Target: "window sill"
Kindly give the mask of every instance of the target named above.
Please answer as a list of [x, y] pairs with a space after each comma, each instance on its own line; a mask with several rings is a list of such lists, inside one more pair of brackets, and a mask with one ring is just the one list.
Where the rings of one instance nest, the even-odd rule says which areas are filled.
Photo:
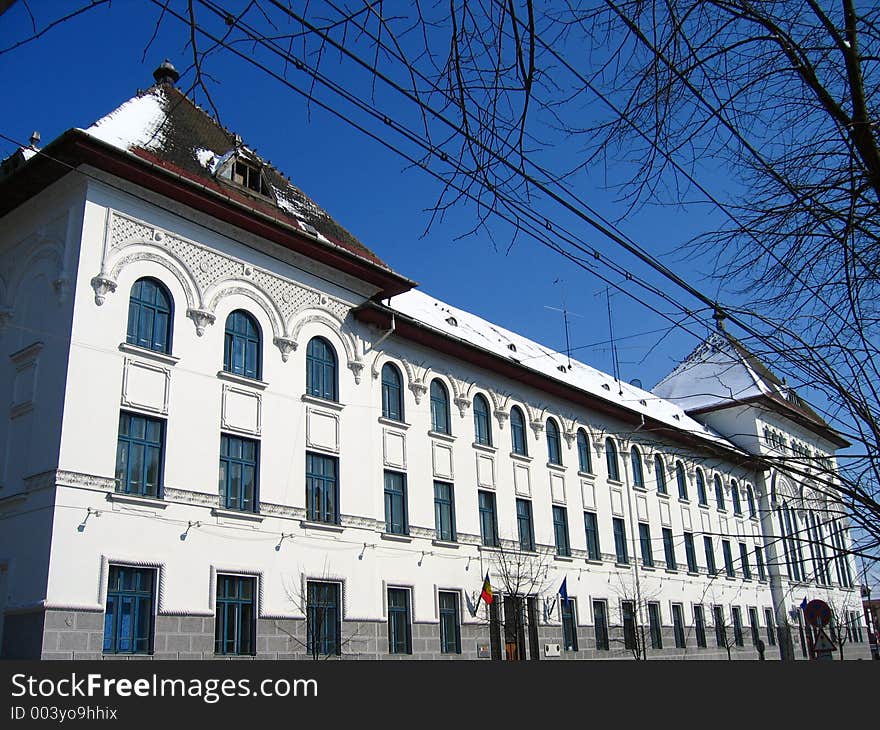
[[698, 503], [698, 507], [704, 509], [709, 509], [709, 504], [707, 503]]
[[381, 539], [390, 541], [395, 542], [407, 543], [411, 543], [413, 539], [412, 536], [406, 534], [390, 533], [384, 532], [379, 535]]
[[443, 433], [431, 430], [428, 431], [428, 436], [439, 440], [446, 441], [451, 443], [455, 441], [456, 437], [451, 434]]
[[307, 520], [303, 520], [299, 522], [302, 529], [312, 529], [337, 533], [342, 533], [345, 529], [343, 526], [336, 523], [311, 521]]
[[699, 571], [688, 571], [687, 574], [689, 576], [698, 576], [700, 575]]
[[482, 444], [478, 442], [472, 443], [472, 447], [477, 450], [493, 454], [497, 452], [498, 448], [489, 444]]
[[108, 501], [141, 506], [146, 506], [164, 510], [168, 505], [162, 498], [137, 495], [130, 494], [122, 492], [108, 492], [106, 497]]
[[431, 545], [439, 547], [453, 549], [459, 549], [460, 545], [456, 542], [434, 539]]
[[515, 452], [510, 452], [510, 456], [513, 460], [521, 462], [527, 464], [532, 462], [533, 457], [523, 454], [519, 454]]
[[657, 497], [661, 498], [665, 500], [669, 500], [670, 498], [668, 494], [668, 493], [658, 491], [657, 493], [656, 491]]
[[679, 497], [677, 501], [681, 504], [685, 504], [689, 505], [691, 500]]
[[607, 482], [611, 485], [616, 486], [623, 486], [623, 482], [618, 479], [616, 479], [608, 478]]
[[677, 568], [667, 568], [666, 567], [665, 572], [669, 574], [676, 574], [679, 572]]
[[596, 475], [590, 472], [587, 472], [579, 470], [577, 473], [580, 478], [591, 480], [595, 480]]
[[301, 397], [302, 402], [304, 402], [328, 408], [337, 411], [343, 411], [344, 405], [336, 401], [333, 401], [307, 394], [303, 394]]
[[564, 465], [551, 462], [548, 461], [546, 464], [547, 468], [555, 472], [559, 473], [563, 473], [566, 471], [566, 467]]
[[405, 430], [410, 428], [411, 424], [402, 421], [398, 421], [385, 417], [378, 417], [378, 423], [388, 426]]
[[176, 357], [160, 352], [123, 342], [119, 346], [119, 350], [125, 353], [150, 359], [165, 365], [174, 366], [179, 362], [180, 358]]
[[602, 561], [598, 559], [588, 558], [586, 558], [585, 561], [587, 564], [596, 565], [602, 565]]
[[567, 562], [574, 562], [574, 558], [569, 555], [563, 555], [555, 554], [553, 557], [554, 561]]
[[722, 514], [727, 514], [727, 510], [724, 508], [718, 508], [718, 510], [717, 511]]
[[737, 579], [737, 577], [736, 576], [732, 576], [726, 575], [725, 578], [726, 580], [731, 581], [736, 581]]
[[218, 517], [247, 522], [261, 522], [264, 520], [264, 516], [254, 512], [248, 512], [215, 507], [211, 509], [211, 514]]
[[265, 390], [268, 386], [267, 382], [261, 380], [240, 375], [221, 370], [217, 372], [217, 377], [222, 380], [224, 380], [241, 385], [261, 390]]
[[632, 488], [634, 492], [647, 493], [647, 489], [643, 486], [635, 485], [634, 484]]
[[652, 565], [646, 565], [642, 564], [641, 566], [643, 570], [648, 571], [654, 572], [656, 569], [656, 567]]

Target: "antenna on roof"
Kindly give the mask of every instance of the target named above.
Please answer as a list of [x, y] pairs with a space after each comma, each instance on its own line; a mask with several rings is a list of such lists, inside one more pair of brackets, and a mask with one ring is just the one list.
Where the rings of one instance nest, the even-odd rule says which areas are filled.
[[570, 354], [571, 352], [570, 340], [569, 321], [569, 314], [576, 316], [582, 316], [576, 313], [570, 312], [567, 308], [566, 303], [564, 283], [562, 279], [558, 278], [554, 280], [553, 284], [560, 284], [562, 287], [562, 309], [545, 305], [545, 308], [554, 311], [561, 312], [563, 316], [565, 331], [566, 350], [565, 351], [567, 358], [567, 366], [570, 371], [572, 367]]
[[605, 288], [607, 306], [609, 329], [609, 333], [612, 352], [614, 376], [619, 388], [619, 395], [623, 395], [622, 387], [620, 381], [618, 354], [614, 337], [612, 311], [610, 299], [610, 291], [608, 287]]

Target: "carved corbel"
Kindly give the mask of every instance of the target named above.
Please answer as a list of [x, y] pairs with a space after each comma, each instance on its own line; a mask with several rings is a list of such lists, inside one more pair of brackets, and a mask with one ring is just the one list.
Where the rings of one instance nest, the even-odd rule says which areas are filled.
[[291, 353], [297, 349], [297, 343], [295, 340], [285, 337], [274, 337], [273, 342], [280, 350], [283, 362], [287, 362]]
[[197, 334], [199, 337], [203, 336], [206, 326], [214, 324], [216, 318], [214, 314], [205, 310], [192, 308], [187, 310], [187, 315], [195, 324]]
[[99, 275], [92, 278], [90, 283], [95, 293], [95, 301], [96, 305], [101, 306], [104, 302], [107, 294], [116, 292], [117, 287], [117, 283], [108, 277]]

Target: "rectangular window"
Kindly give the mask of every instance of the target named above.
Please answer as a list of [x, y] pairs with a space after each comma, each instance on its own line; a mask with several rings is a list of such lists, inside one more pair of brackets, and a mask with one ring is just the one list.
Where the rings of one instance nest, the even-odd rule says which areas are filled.
[[757, 646], [760, 640], [759, 627], [759, 622], [758, 613], [756, 608], [751, 607], [748, 609], [752, 641], [753, 646]]
[[653, 567], [654, 565], [652, 546], [649, 525], [646, 523], [638, 523], [642, 562], [645, 567]]
[[685, 532], [684, 535], [684, 540], [688, 570], [690, 573], [698, 573], [698, 567], [693, 534]]
[[772, 646], [776, 646], [775, 621], [773, 611], [770, 609], [765, 609], [765, 617], [767, 632], [768, 644]]
[[742, 570], [744, 579], [751, 580], [751, 569], [748, 556], [748, 549], [746, 544], [741, 542], [739, 546]]
[[110, 565], [109, 570], [104, 630], [103, 653], [119, 653], [146, 654], [152, 651], [154, 588], [156, 571], [152, 569], [138, 569], [125, 566]]
[[636, 627], [634, 605], [632, 601], [623, 601], [621, 607], [623, 622], [624, 644], [625, 648], [629, 650], [636, 649]]
[[695, 636], [698, 648], [707, 648], [706, 629], [706, 625], [703, 605], [694, 605], [693, 609], [694, 611]]
[[594, 627], [596, 647], [597, 650], [609, 650], [609, 645], [608, 625], [607, 616], [607, 606], [605, 601], [597, 600], [593, 602], [593, 609]]
[[389, 588], [387, 596], [388, 600], [388, 625], [389, 653], [394, 654], [412, 654], [411, 625], [409, 603], [409, 593], [408, 589]]
[[219, 475], [219, 490], [222, 504], [225, 509], [253, 512], [258, 512], [258, 442], [254, 440], [221, 434], [221, 445]]
[[714, 575], [717, 571], [712, 540], [711, 536], [704, 536], [704, 547], [706, 558], [707, 571], [710, 575]]
[[726, 540], [722, 540], [722, 545], [725, 568], [727, 577], [735, 577], [735, 572], [731, 549], [730, 541]]
[[672, 530], [668, 528], [663, 528], [662, 532], [663, 536], [664, 552], [667, 570], [677, 570], [677, 565], [673, 535]]
[[683, 608], [681, 604], [672, 604], [671, 608], [672, 612], [674, 635], [675, 644], [676, 648], [685, 648], [685, 634], [684, 625]]
[[616, 557], [617, 564], [629, 564], [627, 547], [625, 524], [622, 518], [613, 518], [613, 530], [615, 543]]
[[256, 615], [255, 606], [255, 578], [217, 574], [215, 617], [215, 653], [226, 655], [255, 655], [255, 643], [254, 639]]
[[758, 579], [761, 581], [766, 581], [766, 573], [762, 547], [756, 545], [755, 549], [756, 563], [758, 575]]
[[722, 606], [713, 606], [713, 612], [714, 624], [717, 646], [722, 648], [726, 647], [727, 640], [725, 620]]
[[119, 419], [115, 480], [115, 490], [122, 493], [152, 497], [161, 497], [164, 442], [164, 421], [135, 414], [122, 412]]
[[588, 559], [597, 561], [601, 560], [601, 556], [597, 520], [596, 514], [591, 512], [585, 512], [584, 515]]
[[566, 508], [554, 505], [552, 509], [556, 550], [558, 555], [563, 556], [570, 556], [571, 552], [570, 547]]
[[856, 612], [850, 612], [850, 623], [852, 627], [853, 643], [863, 643], [864, 639], [862, 631], [861, 623], [859, 614]]
[[385, 531], [389, 534], [408, 534], [406, 487], [406, 474], [392, 471], [385, 471], [384, 476]]
[[733, 606], [731, 610], [732, 612], [732, 617], [735, 645], [740, 647], [744, 646], [744, 640], [742, 619], [741, 608], [737, 606]]
[[307, 652], [314, 657], [341, 654], [341, 630], [340, 587], [338, 583], [308, 581], [307, 586]]
[[459, 605], [460, 601], [458, 592], [448, 592], [440, 591], [438, 595], [440, 620], [440, 633], [441, 653], [448, 653], [461, 654], [461, 642], [459, 612]]
[[561, 600], [561, 612], [563, 631], [563, 637], [564, 649], [567, 651], [578, 651], [576, 624], [576, 616], [574, 602], [573, 598], [566, 600]]
[[443, 541], [452, 542], [456, 541], [454, 498], [453, 484], [435, 480], [434, 485], [434, 497], [435, 517], [436, 539]]
[[655, 602], [648, 603], [649, 630], [652, 649], [662, 649], [662, 637], [661, 624], [660, 605]]
[[527, 552], [533, 552], [535, 549], [531, 501], [517, 498], [516, 502], [518, 534], [520, 550]]
[[498, 537], [496, 507], [495, 494], [485, 491], [478, 491], [478, 497], [481, 535], [482, 545], [490, 547], [498, 547]]
[[338, 498], [338, 459], [313, 453], [306, 452], [306, 493], [307, 519], [314, 522], [339, 523]]

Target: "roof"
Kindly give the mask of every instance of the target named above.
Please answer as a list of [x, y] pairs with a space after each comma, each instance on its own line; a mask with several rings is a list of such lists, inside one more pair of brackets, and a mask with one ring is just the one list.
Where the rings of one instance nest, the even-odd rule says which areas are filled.
[[[624, 382], [572, 358], [466, 311], [454, 307], [421, 291], [412, 290], [389, 299], [388, 309], [399, 317], [405, 317], [412, 323], [441, 337], [479, 350], [494, 357], [478, 362], [498, 372], [520, 373], [513, 377], [546, 390], [551, 386], [565, 386], [550, 389], [563, 398], [576, 391], [588, 397], [592, 405], [615, 415], [629, 414], [629, 422], [638, 422], [642, 416], [653, 424], [665, 426], [669, 433], [677, 432], [726, 449], [745, 454], [715, 430], [691, 417], [681, 407], [645, 390]], [[403, 332], [399, 318], [395, 325], [398, 336]], [[522, 376], [523, 370], [534, 376], [530, 381]]]
[[759, 401], [803, 426], [824, 436], [840, 446], [850, 445], [791, 388], [778, 378], [759, 358], [728, 332], [723, 330], [713, 333], [652, 389], [654, 393], [676, 404], [692, 415]]

